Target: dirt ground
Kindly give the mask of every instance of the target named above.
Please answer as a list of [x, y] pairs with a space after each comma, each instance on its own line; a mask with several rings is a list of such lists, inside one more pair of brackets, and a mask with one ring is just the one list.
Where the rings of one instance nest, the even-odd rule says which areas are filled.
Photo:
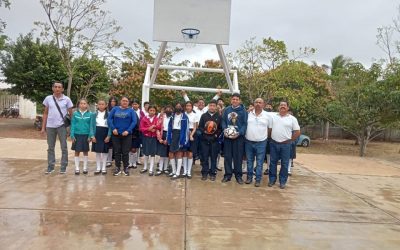
[[4, 118], [0, 118], [0, 137], [9, 138], [35, 139], [41, 139], [45, 140], [46, 136], [41, 134], [39, 130], [38, 132], [34, 127], [34, 120], [28, 119], [14, 119], [12, 118], [8, 119]]

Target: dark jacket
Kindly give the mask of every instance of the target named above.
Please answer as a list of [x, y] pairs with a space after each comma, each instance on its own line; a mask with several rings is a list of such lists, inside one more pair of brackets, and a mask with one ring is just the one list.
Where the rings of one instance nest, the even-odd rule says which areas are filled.
[[[218, 138], [221, 132], [221, 117], [218, 112], [214, 113], [211, 117], [211, 115], [208, 111], [201, 116], [201, 117], [198, 128], [197, 128], [200, 132], [201, 130], [201, 138], [202, 140], [213, 141], [217, 141]], [[208, 121], [214, 121], [217, 125], [217, 129], [213, 134], [209, 134], [205, 133], [205, 126]]]
[[[246, 134], [247, 124], [248, 114], [243, 105], [241, 103], [238, 107], [234, 108], [231, 106], [225, 108], [224, 111], [221, 124], [222, 128], [222, 130], [226, 129], [229, 126], [234, 126], [242, 137]], [[235, 120], [235, 123], [232, 121]]]

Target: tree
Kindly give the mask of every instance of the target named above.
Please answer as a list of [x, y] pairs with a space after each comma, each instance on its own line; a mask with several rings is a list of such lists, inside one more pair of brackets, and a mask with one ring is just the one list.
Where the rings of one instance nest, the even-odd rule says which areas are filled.
[[[0, 7], [10, 8], [11, 2], [8, 0], [0, 0]], [[3, 33], [3, 29], [4, 30], [6, 26], [6, 22], [4, 21], [0, 18], [0, 34]]]
[[336, 90], [335, 99], [327, 105], [326, 111], [328, 115], [327, 119], [351, 133], [358, 139], [360, 147], [359, 155], [362, 157], [366, 155], [366, 149], [369, 142], [381, 134], [385, 129], [393, 126], [399, 123], [400, 117], [400, 113], [399, 109], [400, 103], [400, 66], [385, 74], [382, 71], [381, 66], [376, 64], [372, 65], [370, 69], [366, 69], [361, 63], [349, 63], [339, 75], [336, 84]]
[[45, 37], [50, 41], [54, 41], [58, 49], [64, 65], [67, 71], [68, 76], [67, 95], [71, 95], [74, 75], [76, 71], [76, 67], [73, 63], [74, 58], [81, 57], [85, 57], [100, 51], [107, 53], [113, 48], [118, 47], [120, 44], [113, 40], [114, 36], [120, 29], [115, 20], [109, 18], [109, 12], [102, 10], [101, 7], [105, 2], [105, 0], [41, 0], [40, 2], [47, 16], [48, 22], [35, 22], [42, 30], [41, 35]]
[[5, 77], [5, 81], [11, 85], [11, 93], [22, 95], [26, 98], [38, 103], [41, 103], [51, 90], [52, 83], [56, 80], [62, 80], [67, 78], [66, 71], [61, 61], [61, 58], [56, 45], [52, 43], [41, 43], [38, 39], [34, 40], [31, 34], [19, 37], [16, 42], [6, 45], [5, 52], [1, 56], [1, 69]]

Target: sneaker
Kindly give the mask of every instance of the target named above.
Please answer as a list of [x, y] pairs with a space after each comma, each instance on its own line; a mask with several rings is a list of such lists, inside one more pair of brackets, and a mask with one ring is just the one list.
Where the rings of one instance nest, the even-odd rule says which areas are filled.
[[48, 167], [46, 171], [45, 172], [46, 176], [48, 174], [50, 174], [54, 172], [54, 168]]
[[66, 170], [60, 170], [59, 174], [64, 175], [62, 174], [66, 174]]
[[275, 182], [269, 182], [268, 185], [268, 187], [273, 187], [271, 186], [275, 185]]
[[149, 176], [154, 176], [154, 172], [150, 171], [149, 172]]
[[159, 175], [163, 174], [163, 171], [157, 171], [155, 174], [155, 176], [159, 176]]
[[101, 172], [100, 170], [96, 170], [94, 173], [94, 175], [98, 175], [102, 173]]
[[83, 170], [83, 174], [86, 175], [88, 174], [88, 170]]
[[210, 180], [213, 181], [217, 180], [216, 179], [216, 176], [210, 176]]
[[207, 180], [207, 176], [205, 175], [203, 175], [201, 179], [201, 180], [206, 181]]
[[104, 169], [101, 173], [103, 174], [101, 175], [106, 175], [107, 173], [106, 169], [105, 171]]
[[251, 184], [252, 182], [252, 178], [247, 178], [246, 182], [244, 183], [247, 184]]
[[117, 175], [121, 174], [121, 172], [120, 168], [116, 167], [118, 168], [115, 168], [115, 170], [113, 174], [115, 176], [119, 176]]
[[80, 175], [80, 170], [75, 170], [75, 175]]
[[280, 189], [285, 189], [286, 185], [284, 184], [280, 184]]
[[125, 176], [129, 176], [130, 175], [129, 170], [129, 168], [127, 167], [125, 168], [124, 169], [124, 174]]
[[112, 166], [112, 162], [107, 162], [106, 165], [106, 167], [111, 167]]
[[220, 181], [223, 183], [225, 183], [231, 181], [231, 180], [226, 177], [225, 177]]
[[143, 170], [140, 170], [141, 175], [142, 174], [147, 172], [149, 170], [145, 169], [141, 169]]
[[255, 183], [255, 187], [260, 187], [260, 181], [256, 181]]
[[237, 183], [241, 185], [245, 183], [244, 182], [242, 178], [238, 178], [237, 181]]

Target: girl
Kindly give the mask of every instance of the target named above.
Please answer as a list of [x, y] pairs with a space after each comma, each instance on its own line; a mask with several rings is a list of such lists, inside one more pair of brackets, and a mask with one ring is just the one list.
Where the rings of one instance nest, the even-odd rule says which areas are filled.
[[167, 141], [167, 137], [168, 125], [170, 120], [172, 116], [172, 110], [173, 110], [172, 106], [168, 105], [164, 107], [164, 108], [160, 115], [158, 120], [159, 124], [159, 128], [157, 131], [157, 138], [158, 142], [157, 147], [157, 155], [160, 157], [159, 162], [159, 169], [156, 174], [156, 176], [160, 175], [164, 173], [168, 174], [168, 163], [169, 147]]
[[93, 129], [91, 129], [92, 119], [92, 114], [88, 110], [88, 104], [85, 99], [81, 99], [78, 103], [78, 109], [73, 114], [72, 118], [70, 136], [73, 142], [72, 148], [75, 152], [75, 174], [78, 175], [80, 174], [80, 152], [83, 152], [84, 157], [83, 158], [84, 165], [83, 168], [83, 174], [88, 174], [88, 159], [89, 143], [93, 137]]
[[97, 104], [97, 112], [93, 114], [92, 121], [92, 128], [95, 136], [92, 141], [92, 152], [96, 152], [96, 163], [97, 169], [96, 167], [95, 175], [102, 173], [104, 175], [107, 173], [106, 166], [109, 148], [108, 144], [111, 136], [111, 131], [108, 127], [107, 122], [108, 115], [107, 106], [106, 102], [103, 100], [99, 100]]
[[[189, 140], [189, 120], [187, 116], [183, 111], [182, 106], [179, 102], [175, 106], [175, 112], [169, 122], [168, 126], [167, 139], [169, 147], [170, 153], [169, 151], [169, 156], [172, 168], [172, 172], [170, 175], [172, 179], [176, 179], [180, 177], [180, 172], [182, 164], [182, 159], [183, 153], [188, 149], [190, 145]], [[176, 161], [177, 165], [174, 165]]]
[[142, 110], [139, 109], [139, 102], [137, 99], [133, 99], [131, 104], [132, 108], [135, 112], [136, 113], [138, 122], [133, 131], [132, 136], [132, 143], [131, 150], [129, 154], [129, 167], [131, 167], [135, 169], [137, 168], [138, 157], [138, 153], [140, 146], [142, 143], [142, 135], [141, 135], [139, 127], [141, 118], [145, 116]]
[[[112, 145], [112, 141], [110, 139], [109, 145], [109, 149], [108, 154], [106, 167], [111, 167], [112, 163], [112, 161], [114, 158]], [[108, 103], [108, 113], [116, 106], [118, 106], [118, 99], [115, 97], [110, 97]]]
[[140, 122], [140, 130], [143, 135], [142, 143], [143, 147], [144, 161], [144, 168], [139, 172], [143, 173], [147, 172], [147, 168], [149, 159], [150, 159], [149, 177], [154, 175], [153, 171], [154, 167], [155, 156], [157, 151], [157, 132], [156, 132], [159, 127], [157, 127], [158, 121], [156, 114], [156, 109], [154, 105], [150, 105], [148, 109], [148, 116], [143, 117]]
[[129, 152], [131, 148], [132, 138], [132, 130], [136, 125], [137, 121], [137, 117], [134, 111], [129, 106], [129, 100], [126, 96], [121, 98], [120, 106], [115, 106], [111, 111], [108, 116], [108, 124], [112, 131], [112, 136], [113, 148], [115, 152], [115, 163], [116, 167], [113, 175], [118, 176], [121, 172], [121, 162], [122, 160], [124, 169], [123, 171], [125, 176], [129, 176]]
[[183, 162], [184, 170], [184, 176], [188, 176], [186, 177], [190, 179], [192, 178], [191, 173], [191, 171], [193, 163], [193, 153], [197, 152], [197, 144], [195, 140], [196, 135], [196, 131], [198, 124], [199, 120], [199, 116], [193, 111], [193, 103], [189, 101], [185, 103], [185, 106], [186, 114], [189, 120], [189, 129], [190, 133], [189, 135], [190, 143], [190, 147], [188, 151], [184, 152]]

